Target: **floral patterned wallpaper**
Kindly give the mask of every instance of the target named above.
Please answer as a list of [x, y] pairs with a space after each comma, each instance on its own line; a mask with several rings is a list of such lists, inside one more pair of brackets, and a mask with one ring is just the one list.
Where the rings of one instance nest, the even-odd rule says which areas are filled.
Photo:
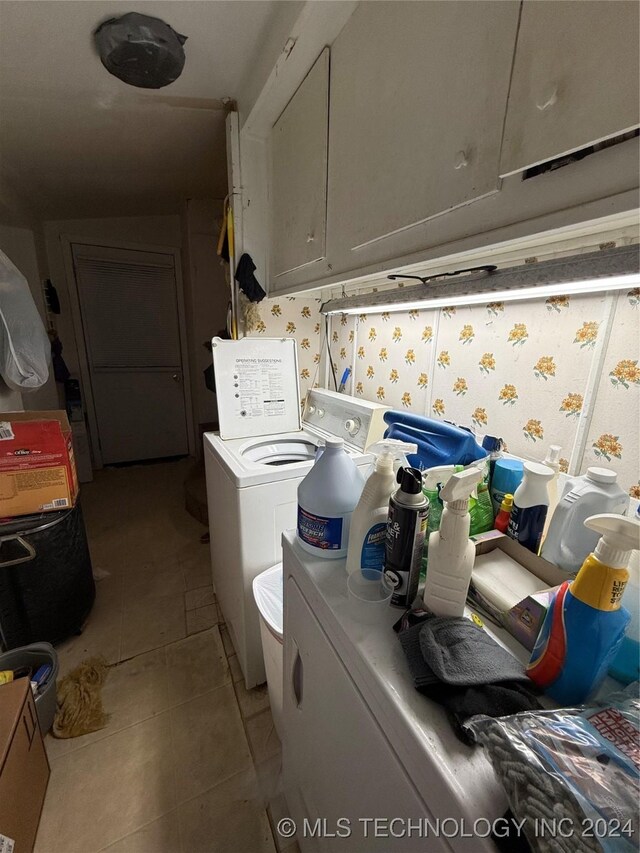
[[319, 314], [320, 299], [313, 297], [286, 297], [265, 299], [258, 305], [260, 317], [256, 327], [250, 332], [248, 336], [280, 337], [294, 337], [297, 342], [297, 350], [301, 403], [304, 402], [309, 387], [321, 384], [325, 376], [319, 372], [321, 348], [324, 344], [324, 317]]
[[639, 458], [640, 426], [640, 288], [628, 293], [620, 293], [617, 298], [612, 330], [606, 351], [602, 373], [593, 410], [593, 416], [588, 432], [582, 469], [595, 464], [619, 471], [619, 479], [633, 497], [640, 499], [640, 462]]
[[[538, 301], [495, 303], [475, 306], [330, 317], [330, 344], [338, 381], [347, 365], [353, 370], [346, 392], [431, 417], [441, 418], [474, 428], [478, 434], [489, 433], [503, 437], [510, 452], [532, 459], [543, 459], [549, 444], [561, 444], [562, 469], [581, 474], [591, 465], [602, 465], [617, 471], [621, 485], [640, 499], [640, 290], [617, 294], [611, 332], [604, 344], [603, 367], [587, 410], [583, 408], [589, 395], [589, 380], [605, 318], [608, 296], [558, 296]], [[319, 299], [304, 296], [266, 299], [260, 304], [261, 321], [251, 335], [294, 336], [297, 341], [302, 400], [310, 384], [323, 384], [324, 376], [318, 369], [324, 338], [324, 319], [319, 313]], [[579, 427], [586, 431], [585, 441], [579, 442]]]

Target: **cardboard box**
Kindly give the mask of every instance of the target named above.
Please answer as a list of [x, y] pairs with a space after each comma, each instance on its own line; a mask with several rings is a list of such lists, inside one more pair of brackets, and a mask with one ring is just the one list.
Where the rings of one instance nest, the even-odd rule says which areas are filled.
[[64, 509], [74, 506], [78, 493], [78, 482], [75, 465], [71, 429], [65, 411], [32, 411], [0, 414], [0, 518]]
[[50, 773], [50, 769], [38, 723], [34, 700], [28, 678], [21, 678], [16, 681], [0, 686], [0, 848], [4, 842], [7, 849], [17, 853], [29, 853], [33, 848]]
[[472, 585], [470, 589], [470, 599], [498, 621], [526, 648], [531, 651], [535, 643], [551, 599], [551, 591], [567, 579], [568, 575], [557, 567], [525, 548], [514, 540], [495, 530], [472, 538], [476, 545], [476, 556], [484, 555], [499, 550], [525, 569], [532, 575], [535, 588], [509, 608], [501, 609], [493, 605], [474, 588], [472, 574]]

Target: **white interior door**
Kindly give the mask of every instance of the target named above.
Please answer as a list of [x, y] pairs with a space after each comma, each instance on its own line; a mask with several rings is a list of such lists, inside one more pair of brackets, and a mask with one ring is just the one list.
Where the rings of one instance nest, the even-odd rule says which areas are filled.
[[176, 456], [188, 453], [187, 403], [183, 367], [175, 258], [173, 254], [73, 244], [72, 249], [89, 372], [103, 464]]

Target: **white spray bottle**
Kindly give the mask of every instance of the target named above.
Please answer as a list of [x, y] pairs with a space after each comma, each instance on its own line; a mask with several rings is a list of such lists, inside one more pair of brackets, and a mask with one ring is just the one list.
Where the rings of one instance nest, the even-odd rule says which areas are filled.
[[347, 574], [361, 571], [364, 576], [374, 579], [380, 576], [385, 564], [385, 543], [390, 496], [396, 488], [396, 471], [401, 465], [408, 466], [407, 454], [417, 454], [417, 445], [393, 439], [384, 439], [367, 448], [367, 453], [372, 453], [376, 456], [375, 469], [366, 481], [362, 494], [352, 516], [346, 565]]
[[463, 615], [466, 598], [475, 558], [475, 547], [469, 538], [470, 523], [469, 499], [476, 485], [483, 478], [483, 470], [474, 467], [452, 475], [440, 492], [444, 504], [439, 531], [432, 533], [429, 539], [429, 556], [425, 588], [423, 596], [425, 607], [433, 613], [440, 616], [458, 617]]

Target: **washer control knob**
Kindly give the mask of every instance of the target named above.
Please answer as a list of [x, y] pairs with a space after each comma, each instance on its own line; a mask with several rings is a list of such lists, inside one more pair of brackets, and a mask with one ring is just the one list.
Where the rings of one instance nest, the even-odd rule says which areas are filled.
[[309, 415], [313, 415], [315, 413], [316, 409], [315, 405], [309, 405], [307, 409], [307, 411]]
[[359, 431], [361, 426], [361, 422], [359, 418], [353, 418], [351, 419], [347, 419], [345, 423], [345, 428], [347, 432], [350, 436], [355, 436]]
[[325, 410], [321, 408], [318, 408], [317, 410], [317, 414], [319, 418], [323, 418], [325, 414]]

